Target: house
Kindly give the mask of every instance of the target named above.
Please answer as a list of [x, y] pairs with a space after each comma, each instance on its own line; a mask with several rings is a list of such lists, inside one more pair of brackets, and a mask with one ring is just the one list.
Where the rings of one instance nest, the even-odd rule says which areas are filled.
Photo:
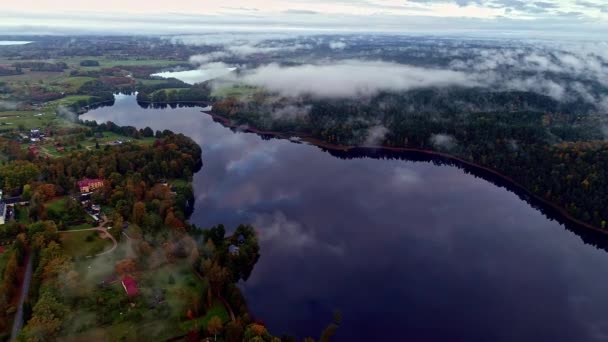
[[77, 183], [79, 189], [80, 189], [81, 193], [85, 193], [93, 191], [100, 188], [104, 186], [104, 181], [101, 179], [83, 179]]
[[230, 254], [233, 255], [238, 255], [240, 251], [240, 249], [239, 247], [234, 245], [230, 245], [228, 249]]
[[35, 139], [37, 139], [41, 137], [41, 135], [40, 130], [36, 129], [32, 129], [30, 132], [30, 138]]
[[63, 152], [65, 151], [65, 147], [57, 147], [56, 150], [58, 152]]
[[0, 201], [0, 225], [2, 225], [6, 223], [6, 216], [7, 208], [6, 204], [2, 201]]
[[134, 297], [138, 295], [139, 294], [139, 290], [137, 286], [137, 283], [134, 278], [133, 278], [129, 276], [125, 276], [122, 280], [122, 284], [128, 297]]

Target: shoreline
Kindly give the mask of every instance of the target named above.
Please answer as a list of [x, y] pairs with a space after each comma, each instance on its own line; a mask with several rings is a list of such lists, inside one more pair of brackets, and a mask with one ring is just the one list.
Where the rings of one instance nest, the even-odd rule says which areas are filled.
[[608, 230], [606, 230], [578, 219], [569, 214], [566, 209], [553, 202], [533, 193], [524, 186], [510, 177], [490, 168], [446, 153], [416, 148], [381, 146], [362, 146], [340, 145], [329, 143], [316, 138], [293, 132], [284, 133], [273, 131], [264, 131], [248, 126], [244, 127], [233, 123], [230, 119], [216, 113], [200, 112], [220, 121], [226, 126], [232, 128], [241, 128], [245, 132], [271, 136], [283, 139], [288, 139], [295, 136], [300, 138], [311, 145], [333, 151], [348, 152], [355, 150], [371, 151], [380, 150], [395, 152], [407, 152], [418, 153], [433, 157], [439, 157], [495, 176], [521, 191], [528, 196], [552, 209], [556, 212], [565, 220], [579, 227], [592, 230], [604, 235], [608, 235]]

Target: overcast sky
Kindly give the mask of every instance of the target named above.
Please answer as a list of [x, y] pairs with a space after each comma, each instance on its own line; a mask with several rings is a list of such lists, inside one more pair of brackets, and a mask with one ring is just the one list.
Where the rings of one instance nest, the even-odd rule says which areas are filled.
[[253, 30], [262, 31], [275, 30], [341, 32], [449, 33], [516, 35], [601, 38], [608, 32], [608, 0], [357, 0], [147, 0], [143, 1], [137, 0], [1, 0], [0, 33], [96, 33], [100, 32], [117, 33], [188, 33], [224, 30]]

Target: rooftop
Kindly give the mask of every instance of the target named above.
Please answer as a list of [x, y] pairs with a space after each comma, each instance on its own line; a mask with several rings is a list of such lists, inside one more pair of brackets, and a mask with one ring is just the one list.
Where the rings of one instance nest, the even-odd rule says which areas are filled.
[[129, 276], [125, 276], [122, 280], [122, 284], [125, 291], [129, 297], [133, 297], [138, 295], [139, 294], [139, 290], [137, 286], [137, 283], [135, 279]]

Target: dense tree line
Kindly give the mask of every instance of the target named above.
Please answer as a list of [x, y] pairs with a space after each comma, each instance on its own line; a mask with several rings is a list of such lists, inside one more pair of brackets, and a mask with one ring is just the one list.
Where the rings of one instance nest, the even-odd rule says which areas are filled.
[[13, 67], [22, 69], [27, 68], [32, 71], [51, 72], [62, 72], [68, 68], [67, 64], [63, 62], [50, 63], [44, 62], [18, 62], [13, 64]]

